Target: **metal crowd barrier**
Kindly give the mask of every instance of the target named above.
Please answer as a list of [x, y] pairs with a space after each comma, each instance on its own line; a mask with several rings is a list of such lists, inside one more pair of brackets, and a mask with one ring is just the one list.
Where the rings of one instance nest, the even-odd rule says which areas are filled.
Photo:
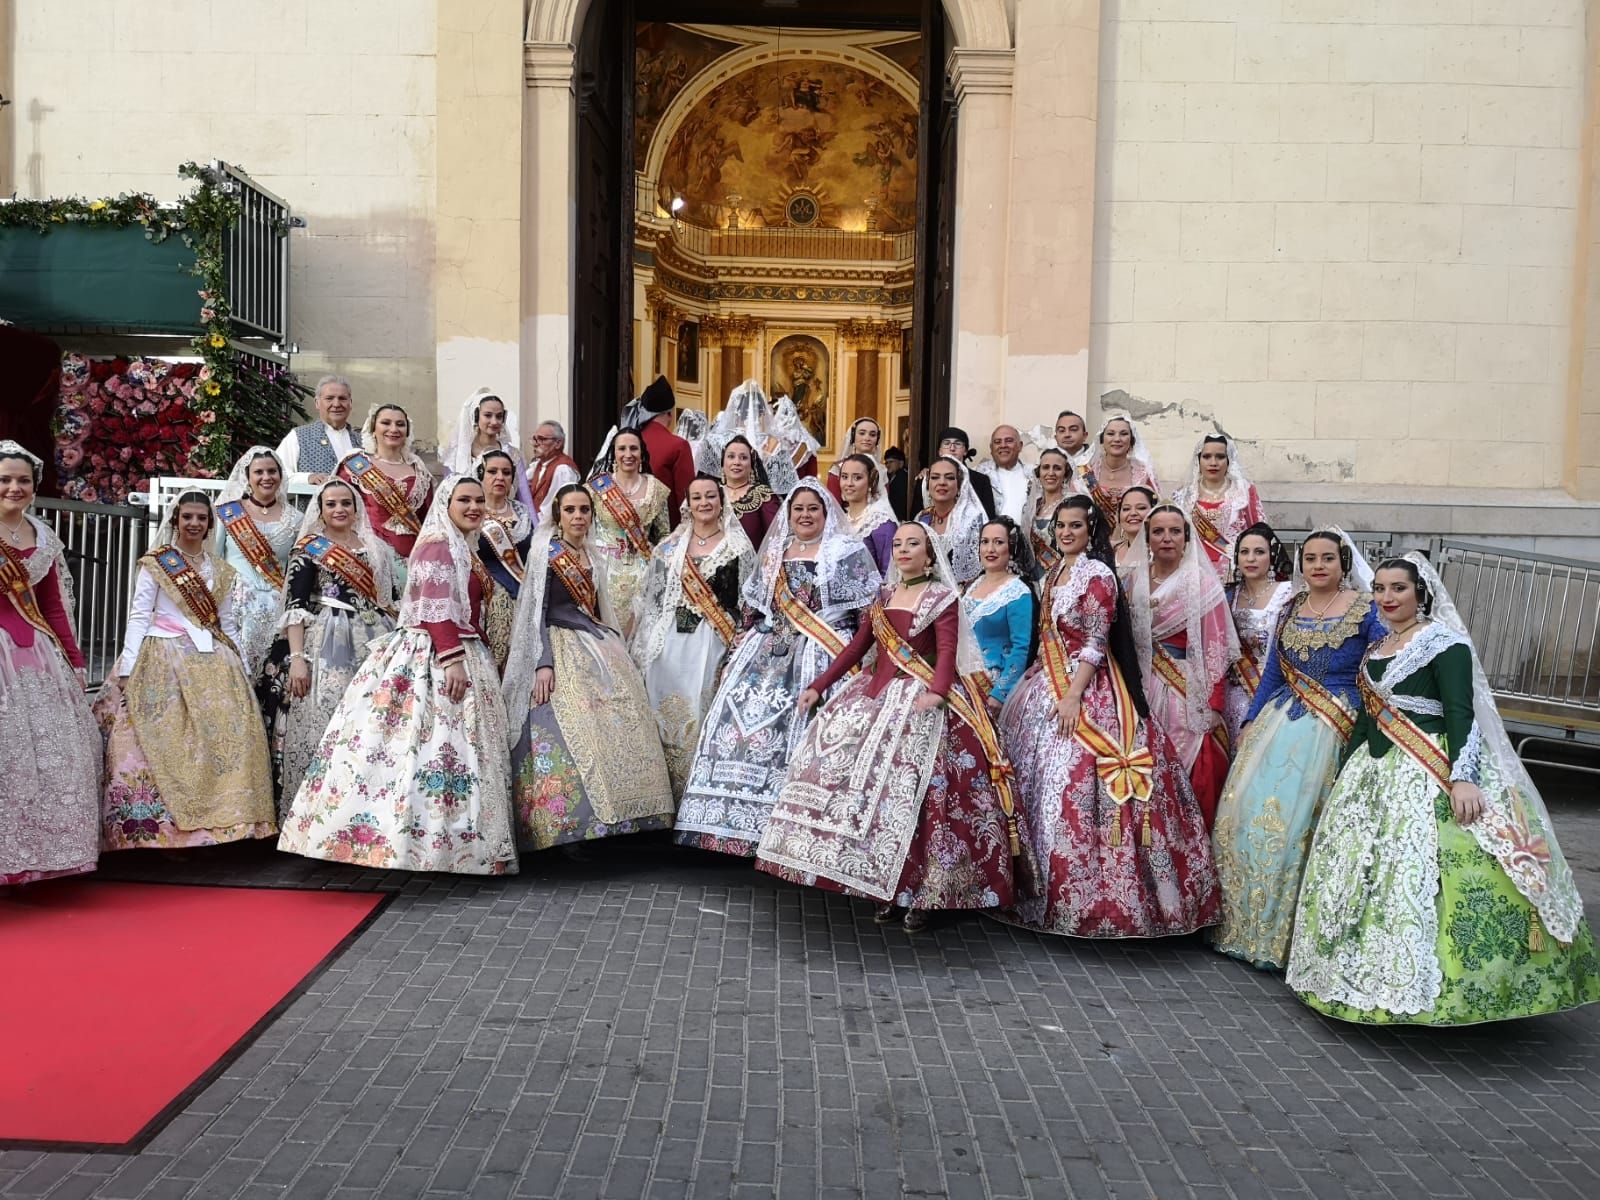
[[1474, 641], [1503, 717], [1520, 737], [1516, 749], [1525, 762], [1598, 774], [1600, 769], [1564, 761], [1528, 757], [1528, 747], [1600, 745], [1600, 563], [1521, 553], [1447, 539], [1435, 543], [1431, 556]]

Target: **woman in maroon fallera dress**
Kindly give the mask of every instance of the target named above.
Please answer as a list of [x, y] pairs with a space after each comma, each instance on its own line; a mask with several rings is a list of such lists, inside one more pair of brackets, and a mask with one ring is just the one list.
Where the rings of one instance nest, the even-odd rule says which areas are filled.
[[1074, 495], [1057, 508], [1056, 541], [1063, 558], [1044, 580], [1040, 623], [1041, 657], [1009, 699], [999, 721], [1002, 740], [1014, 768], [1024, 835], [1035, 837], [1034, 855], [1046, 872], [1042, 896], [1017, 903], [1000, 918], [1045, 933], [1083, 937], [1150, 937], [1188, 933], [1221, 920], [1220, 893], [1208, 835], [1196, 799], [1168, 738], [1148, 717], [1125, 606], [1120, 602], [1104, 519], [1088, 497]]
[[807, 728], [758, 849], [758, 867], [790, 881], [877, 900], [879, 921], [889, 921], [902, 906], [908, 931], [926, 927], [931, 909], [989, 909], [1018, 901], [1033, 873], [1013, 859], [1026, 844], [1018, 834], [1009, 781], [981, 692], [982, 658], [961, 610], [953, 577], [925, 527], [912, 521], [897, 528], [889, 581], [854, 639], [798, 698], [803, 711], [875, 649], [872, 665], [841, 688]]

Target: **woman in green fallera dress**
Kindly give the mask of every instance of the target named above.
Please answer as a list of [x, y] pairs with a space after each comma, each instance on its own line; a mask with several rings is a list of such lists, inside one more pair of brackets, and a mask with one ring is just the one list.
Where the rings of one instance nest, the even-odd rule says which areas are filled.
[[1579, 896], [1542, 800], [1510, 745], [1470, 639], [1435, 571], [1419, 553], [1381, 564], [1372, 590], [1389, 635], [1368, 651], [1357, 678], [1362, 707], [1307, 858], [1286, 979], [1308, 1005], [1335, 1018], [1362, 1023], [1470, 1024], [1559, 1011], [1600, 999], [1600, 965]]

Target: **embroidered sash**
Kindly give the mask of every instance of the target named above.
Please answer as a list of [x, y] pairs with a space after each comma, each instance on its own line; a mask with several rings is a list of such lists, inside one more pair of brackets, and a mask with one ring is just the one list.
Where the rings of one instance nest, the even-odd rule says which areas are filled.
[[847, 643], [843, 638], [816, 614], [798, 600], [788, 582], [787, 573], [780, 565], [774, 589], [774, 603], [776, 608], [800, 633], [809, 638], [833, 658], [841, 654]]
[[[1160, 641], [1155, 641], [1152, 652], [1152, 663], [1157, 675], [1183, 699], [1187, 700], [1187, 680], [1183, 668]], [[1225, 725], [1214, 725], [1206, 734], [1215, 740], [1224, 753], [1229, 753], [1229, 739]]]
[[525, 564], [506, 527], [497, 520], [491, 518], [484, 520], [481, 529], [484, 539], [488, 542], [496, 557], [504, 566], [512, 578], [520, 585], [525, 575]]
[[1447, 795], [1451, 789], [1451, 764], [1445, 752], [1405, 714], [1388, 702], [1379, 692], [1368, 676], [1365, 661], [1357, 673], [1358, 689], [1365, 709], [1392, 743], [1403, 751], [1427, 773]]
[[[1149, 747], [1137, 745], [1138, 713], [1116, 660], [1108, 658], [1102, 667], [1111, 683], [1116, 719], [1115, 732], [1100, 729], [1081, 707], [1073, 736], [1094, 756], [1096, 773], [1116, 807], [1110, 839], [1112, 846], [1121, 844], [1121, 810], [1129, 800], [1148, 801], [1153, 790], [1155, 761]], [[1070, 655], [1053, 617], [1048, 599], [1065, 567], [1057, 566], [1046, 579], [1043, 591], [1046, 601], [1040, 605], [1039, 627], [1041, 658], [1056, 700], [1066, 697], [1071, 684]]]
[[392, 609], [383, 608], [377, 596], [375, 575], [370, 565], [356, 553], [323, 535], [309, 535], [298, 542], [295, 549], [311, 558], [317, 565], [327, 570], [374, 605], [392, 614]]
[[0, 591], [10, 598], [15, 608], [28, 624], [51, 639], [65, 657], [66, 651], [60, 638], [40, 611], [36, 594], [28, 576], [27, 561], [16, 548], [0, 539]]
[[168, 595], [186, 611], [194, 622], [237, 653], [237, 648], [232, 640], [222, 629], [219, 610], [212, 592], [204, 578], [175, 547], [169, 545], [156, 548], [139, 560], [141, 565], [153, 568], [154, 577]]
[[483, 622], [483, 614], [487, 609], [495, 588], [494, 580], [483, 563], [475, 555], [470, 557], [470, 564], [472, 575], [477, 578], [480, 586], [480, 599], [477, 623], [481, 626]]
[[732, 619], [718, 601], [714, 592], [692, 557], [686, 554], [681, 581], [682, 592], [702, 618], [711, 626], [725, 646], [731, 646], [736, 637], [737, 631]]
[[1244, 646], [1241, 638], [1240, 657], [1234, 664], [1235, 674], [1240, 684], [1253, 696], [1259, 689], [1262, 678], [1262, 670], [1260, 662], [1254, 657], [1253, 653]]
[[[989, 764], [989, 774], [1006, 821], [1010, 854], [1015, 859], [1022, 855], [1012, 782], [1013, 772], [983, 699], [986, 692], [985, 682], [973, 676], [963, 676], [950, 688], [945, 700], [950, 711], [970, 729], [983, 749]], [[934, 667], [896, 630], [881, 601], [871, 609], [872, 629], [877, 640], [898, 667], [930, 689], [935, 677]]]
[[1051, 570], [1060, 562], [1061, 558], [1059, 551], [1037, 532], [1036, 526], [1030, 530], [1031, 540], [1035, 558], [1041, 569], [1047, 572]]
[[1120, 496], [1115, 496], [1099, 483], [1097, 476], [1089, 465], [1085, 464], [1081, 471], [1081, 476], [1086, 492], [1095, 503], [1112, 529], [1117, 527], [1117, 509]]
[[1308, 709], [1332, 728], [1343, 743], [1348, 741], [1354, 729], [1355, 719], [1343, 702], [1318, 681], [1299, 670], [1285, 653], [1279, 652], [1279, 663], [1289, 688]]
[[653, 552], [640, 515], [611, 475], [602, 473], [593, 477], [588, 485], [620, 528], [636, 553], [647, 557]]
[[385, 511], [411, 534], [420, 533], [421, 525], [411, 507], [405, 492], [364, 453], [356, 452], [346, 457], [342, 465], [347, 468], [362, 491], [376, 499]]
[[598, 611], [598, 594], [592, 570], [586, 570], [566, 545], [558, 540], [553, 539], [550, 544], [549, 567], [561, 580], [576, 603], [596, 624], [603, 624]]
[[1220, 528], [1197, 500], [1191, 505], [1190, 518], [1193, 528], [1213, 550], [1223, 557], [1228, 557], [1229, 546], [1226, 538]]
[[270, 544], [241, 501], [229, 501], [218, 506], [217, 513], [228, 533], [257, 572], [276, 589], [284, 586], [283, 570]]

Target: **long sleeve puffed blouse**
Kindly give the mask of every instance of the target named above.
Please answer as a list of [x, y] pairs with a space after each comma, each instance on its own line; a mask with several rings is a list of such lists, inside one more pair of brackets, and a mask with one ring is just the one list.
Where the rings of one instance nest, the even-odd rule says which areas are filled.
[[[63, 600], [58, 574], [64, 567], [58, 561], [33, 587], [34, 597], [40, 614], [56, 635], [71, 666], [76, 669], [84, 669], [85, 661], [74, 635]], [[5, 603], [0, 605], [0, 627], [16, 647], [25, 649], [33, 646], [39, 633], [21, 614], [8, 594]], [[35, 547], [19, 551], [23, 558], [30, 558], [39, 551]]]
[[[903, 638], [933, 667], [934, 675], [930, 690], [942, 697], [946, 695], [954, 681], [956, 653], [959, 625], [956, 603], [950, 603], [924, 628], [915, 635], [909, 634], [918, 614], [907, 610], [886, 608], [886, 616]], [[824, 693], [842, 678], [850, 669], [860, 663], [875, 640], [871, 619], [864, 620], [852, 639], [823, 674], [808, 685], [820, 694]], [[880, 644], [866, 692], [872, 698], [878, 698], [886, 686], [902, 673], [887, 647]], [[918, 606], [929, 603], [931, 598], [925, 596]]]
[[1022, 579], [1014, 577], [988, 596], [976, 599], [968, 595], [963, 602], [991, 680], [990, 695], [996, 702], [1004, 703], [1027, 669], [1035, 620], [1035, 601], [1031, 590]]

